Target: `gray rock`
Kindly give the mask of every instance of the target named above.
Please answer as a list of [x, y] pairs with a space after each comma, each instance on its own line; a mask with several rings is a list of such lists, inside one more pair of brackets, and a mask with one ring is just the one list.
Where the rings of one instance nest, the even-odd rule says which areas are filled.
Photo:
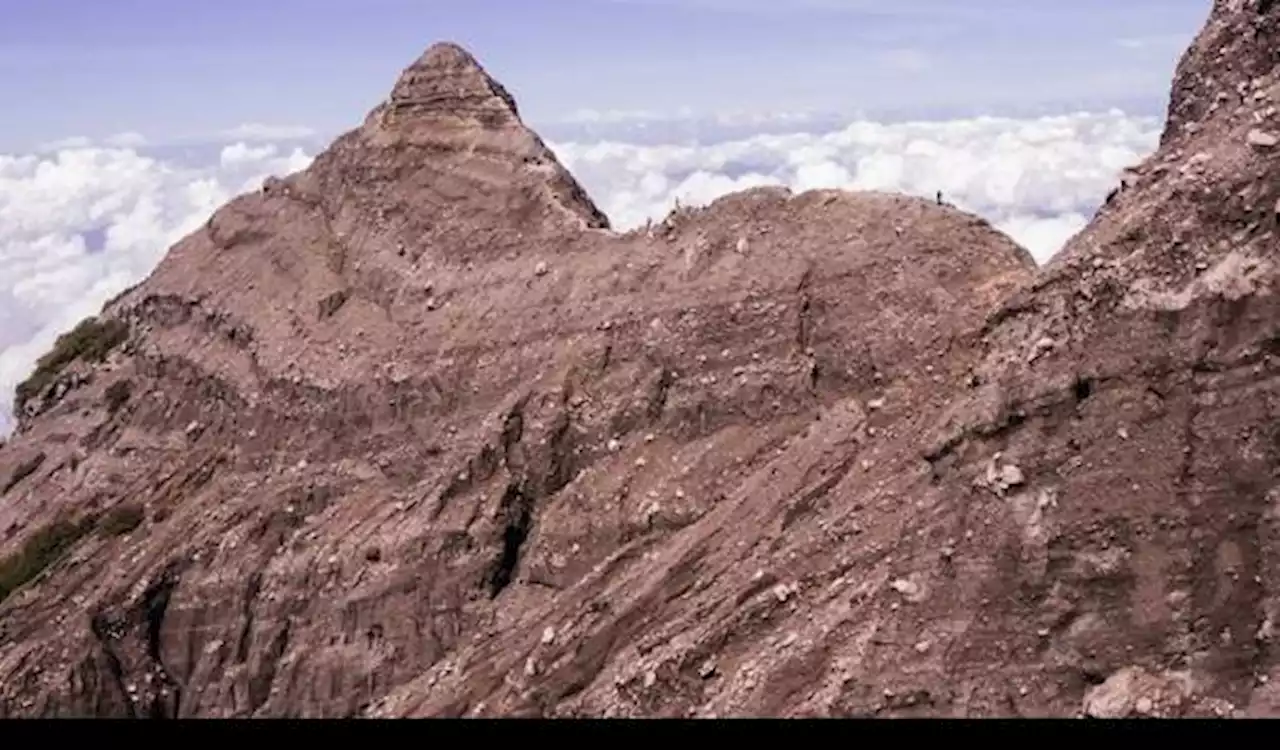
[[1257, 149], [1271, 149], [1280, 144], [1280, 136], [1270, 132], [1257, 129], [1251, 129], [1247, 135], [1246, 140], [1249, 145]]

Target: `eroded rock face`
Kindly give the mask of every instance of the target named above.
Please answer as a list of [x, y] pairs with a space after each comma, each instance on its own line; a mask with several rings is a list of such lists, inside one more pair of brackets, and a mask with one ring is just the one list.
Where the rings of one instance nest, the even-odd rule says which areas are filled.
[[[17, 439], [0, 454], [0, 473], [42, 449], [48, 456], [6, 494], [0, 515], [10, 553], [55, 520], [98, 514], [39, 579], [8, 595], [1, 666], [6, 714], [352, 715], [487, 634], [502, 633], [606, 569], [622, 573], [735, 500], [738, 489], [828, 419], [844, 426], [828, 458], [850, 475], [859, 447], [963, 382], [970, 346], [961, 340], [1012, 286], [1029, 280], [1034, 266], [1025, 251], [974, 217], [903, 196], [763, 189], [728, 197], [705, 209], [680, 211], [649, 231], [618, 235], [536, 136], [522, 126], [511, 98], [462, 49], [440, 44], [407, 69], [388, 100], [303, 172], [237, 199], [174, 248], [147, 281], [108, 305], [103, 318], [127, 322], [131, 335], [101, 363], [73, 361], [38, 395]], [[792, 509], [795, 524], [817, 512], [824, 489]], [[99, 532], [123, 510], [142, 510], [142, 521]], [[869, 417], [864, 402], [886, 402]]]
[[1202, 109], [1196, 102], [1247, 76], [1253, 92], [1275, 85], [1276, 10], [1222, 1], [1179, 68], [1166, 141], [1056, 261], [1037, 273], [1025, 252], [972, 216], [903, 196], [759, 189], [674, 214], [648, 230], [618, 235], [520, 119], [510, 97], [459, 47], [437, 45], [405, 73], [389, 99], [305, 171], [231, 203], [104, 312], [131, 332], [102, 362], [75, 360], [49, 379], [14, 440], [0, 449], [0, 552], [41, 561], [0, 604], [0, 710], [6, 715], [308, 716], [1213, 715], [1268, 714], [1273, 666], [1276, 437], [1272, 417], [1276, 163], [1247, 133], [1277, 127], [1268, 93]]

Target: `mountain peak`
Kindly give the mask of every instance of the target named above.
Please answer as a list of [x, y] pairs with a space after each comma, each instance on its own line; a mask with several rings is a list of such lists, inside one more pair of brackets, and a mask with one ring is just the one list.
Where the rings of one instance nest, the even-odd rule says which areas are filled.
[[419, 63], [425, 66], [455, 65], [481, 68], [475, 57], [461, 45], [452, 41], [443, 40], [430, 45], [419, 59]]
[[401, 73], [388, 98], [376, 111], [382, 124], [389, 125], [444, 118], [454, 118], [474, 121], [488, 128], [521, 127], [517, 104], [505, 88], [491, 76], [469, 51], [454, 42], [440, 42], [430, 46], [423, 54]]
[[1220, 0], [1178, 74], [1167, 142], [1138, 167], [1055, 263], [1037, 270], [1023, 250], [977, 217], [921, 199], [865, 192], [752, 190], [676, 213], [646, 231], [613, 233], [554, 154], [521, 122], [511, 98], [461, 46], [438, 43], [404, 71], [388, 99], [299, 174], [232, 201], [170, 252], [148, 279], [60, 341], [28, 384], [22, 431], [0, 449], [0, 717], [708, 716], [1280, 716], [1280, 665], [1277, 661], [1280, 439], [1280, 269], [1277, 265], [1276, 0]]
[[[456, 211], [465, 203], [491, 223], [490, 229], [506, 226], [518, 235], [539, 227], [545, 230], [592, 228], [607, 229], [610, 222], [558, 160], [546, 143], [521, 120], [514, 97], [465, 48], [451, 41], [435, 43], [401, 73], [386, 99], [368, 114], [361, 127], [341, 138], [316, 160], [315, 171], [331, 196], [353, 187], [358, 191], [382, 183], [384, 188], [377, 191], [383, 213], [398, 211], [385, 203], [398, 196], [411, 202], [425, 200], [422, 189], [439, 194], [442, 190], [459, 197], [450, 203]], [[399, 239], [422, 245], [435, 230], [424, 230]], [[421, 205], [412, 210], [405, 206], [407, 214], [421, 215]], [[457, 249], [467, 242], [444, 243]], [[436, 229], [446, 225], [430, 219]]]

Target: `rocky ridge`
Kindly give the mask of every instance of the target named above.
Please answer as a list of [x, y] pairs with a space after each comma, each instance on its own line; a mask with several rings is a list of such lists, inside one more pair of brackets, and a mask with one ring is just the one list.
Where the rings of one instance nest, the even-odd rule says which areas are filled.
[[1276, 158], [1280, 9], [1267, 0], [1219, 0], [1178, 68], [1161, 148], [1133, 170], [1088, 227], [1046, 269], [980, 219], [925, 201], [887, 194], [758, 189], [674, 213], [648, 230], [619, 234], [520, 117], [513, 99], [460, 47], [438, 44], [406, 70], [386, 100], [303, 171], [234, 200], [170, 252], [151, 276], [57, 345], [21, 393], [20, 432], [0, 450], [0, 715], [196, 716], [1274, 715], [1277, 493], [1275, 252], [1280, 189]]

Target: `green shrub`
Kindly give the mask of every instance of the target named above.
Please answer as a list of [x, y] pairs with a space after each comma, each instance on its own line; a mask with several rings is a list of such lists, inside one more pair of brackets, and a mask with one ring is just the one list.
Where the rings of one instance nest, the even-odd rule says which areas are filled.
[[40, 529], [26, 541], [21, 550], [10, 556], [0, 560], [0, 602], [4, 601], [10, 594], [36, 578], [93, 529], [93, 519], [84, 519], [76, 523], [63, 520], [54, 522]]
[[125, 341], [129, 332], [128, 325], [122, 321], [116, 320], [101, 321], [96, 318], [87, 318], [70, 331], [59, 337], [51, 350], [38, 360], [34, 372], [16, 387], [15, 408], [20, 411], [28, 400], [43, 391], [68, 365], [77, 360], [94, 363], [103, 361], [111, 351]]
[[108, 512], [99, 525], [98, 530], [102, 536], [122, 536], [131, 532], [141, 525], [145, 517], [144, 511], [136, 505], [126, 504], [117, 507]]
[[105, 391], [104, 396], [105, 406], [110, 414], [114, 414], [128, 402], [132, 395], [133, 386], [131, 380], [126, 379], [113, 382]]
[[16, 466], [8, 480], [0, 488], [0, 495], [4, 495], [25, 479], [37, 471], [47, 458], [45, 452], [41, 452]]

